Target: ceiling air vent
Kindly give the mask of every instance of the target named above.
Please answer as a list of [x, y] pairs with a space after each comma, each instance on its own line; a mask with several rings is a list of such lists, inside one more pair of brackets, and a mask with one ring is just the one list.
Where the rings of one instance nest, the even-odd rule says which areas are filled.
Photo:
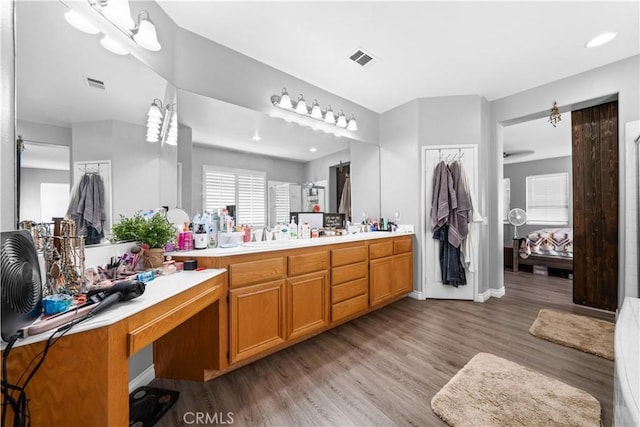
[[105, 84], [103, 81], [88, 77], [86, 77], [86, 82], [88, 86], [88, 87], [97, 89], [101, 90], [105, 90]]
[[373, 57], [365, 52], [361, 51], [363, 50], [358, 49], [357, 51], [352, 54], [349, 58], [353, 61], [357, 63], [362, 66], [364, 66], [368, 63], [373, 59]]

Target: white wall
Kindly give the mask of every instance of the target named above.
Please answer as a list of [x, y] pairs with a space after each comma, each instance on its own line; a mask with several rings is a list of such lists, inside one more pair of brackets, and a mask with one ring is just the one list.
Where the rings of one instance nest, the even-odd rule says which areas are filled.
[[380, 198], [380, 147], [376, 145], [355, 141], [351, 142], [351, 155], [350, 170], [352, 221], [357, 222], [362, 217], [362, 213], [366, 211], [369, 218], [380, 218], [381, 207]]
[[[177, 175], [176, 171], [177, 157], [177, 150], [174, 146], [146, 143], [146, 126], [116, 121], [99, 121], [74, 124], [72, 128], [72, 162], [106, 160], [111, 160], [111, 174], [113, 186], [113, 209], [114, 221], [117, 221], [120, 214], [129, 216], [138, 211], [166, 206], [172, 207], [176, 206], [177, 188]], [[171, 185], [167, 184], [167, 179], [162, 177], [171, 176]]]
[[[482, 153], [487, 150], [488, 145], [483, 130], [483, 122], [488, 113], [485, 99], [477, 95], [423, 98], [415, 100], [382, 114], [380, 123], [381, 191], [381, 216], [393, 218], [396, 211], [400, 213], [402, 223], [415, 224], [416, 236], [414, 256], [414, 287], [419, 298], [423, 296], [424, 274], [421, 263], [422, 257], [422, 243], [425, 232], [425, 218], [429, 215], [430, 209], [427, 205], [424, 209], [425, 216], [420, 215], [423, 210], [421, 205], [423, 189], [421, 182], [421, 150], [423, 146], [473, 144], [478, 145], [479, 162], [482, 166]], [[488, 287], [482, 262], [480, 262], [479, 275], [479, 292], [484, 292]], [[484, 216], [483, 191], [478, 194], [480, 214]], [[486, 170], [479, 166], [480, 188], [485, 179]], [[480, 237], [485, 233], [485, 226], [481, 226]]]
[[[419, 136], [419, 100], [415, 100], [381, 114], [380, 123], [380, 208], [382, 217], [395, 218], [395, 211], [400, 213], [402, 223], [415, 225], [416, 237], [421, 236], [422, 222], [420, 215], [420, 169]], [[423, 275], [420, 261], [422, 251], [420, 245], [421, 240], [417, 239], [414, 243], [414, 287], [418, 292], [422, 292]], [[354, 218], [358, 219], [359, 212], [354, 210]]]
[[16, 125], [17, 135], [21, 136], [24, 140], [44, 143], [58, 145], [70, 146], [72, 139], [72, 131], [71, 127], [65, 127], [46, 124], [23, 120], [16, 120]]
[[70, 184], [69, 171], [54, 170], [48, 169], [22, 168], [21, 173], [21, 178], [20, 182], [21, 192], [21, 198], [20, 221], [25, 220], [31, 220], [37, 222], [43, 221], [50, 222], [52, 218], [41, 218], [41, 192], [40, 183], [59, 183]]
[[178, 157], [177, 161], [181, 164], [182, 175], [181, 186], [182, 193], [181, 197], [182, 205], [177, 207], [182, 209], [186, 212], [193, 212], [192, 200], [193, 200], [194, 185], [192, 181], [193, 157], [192, 130], [191, 128], [183, 125], [179, 125], [178, 130]]
[[[623, 227], [629, 220], [637, 222], [633, 211], [626, 209], [636, 201], [630, 199], [626, 187], [628, 181], [627, 176], [634, 176], [636, 166], [625, 164], [629, 148], [621, 141], [625, 141], [625, 124], [640, 119], [640, 55], [632, 57], [592, 70], [556, 81], [491, 102], [491, 119], [490, 164], [498, 165], [502, 156], [501, 122], [509, 122], [538, 113], [545, 115], [556, 100], [561, 108], [612, 94], [618, 94], [618, 112], [620, 147], [619, 153], [620, 199], [619, 210], [620, 214], [619, 259], [620, 282], [619, 305], [626, 293], [625, 286], [626, 282], [634, 279], [627, 273], [630, 269], [637, 272], [638, 266], [637, 258], [626, 257], [624, 248], [628, 245], [638, 248], [638, 234], [627, 235]], [[489, 256], [487, 260], [490, 272], [489, 282], [492, 288], [503, 288], [503, 251], [497, 246], [503, 243], [503, 228], [501, 214], [502, 205], [499, 188], [499, 184], [503, 177], [503, 170], [499, 167], [488, 168], [489, 185], [488, 194], [489, 236], [493, 236], [495, 244], [488, 252]]]

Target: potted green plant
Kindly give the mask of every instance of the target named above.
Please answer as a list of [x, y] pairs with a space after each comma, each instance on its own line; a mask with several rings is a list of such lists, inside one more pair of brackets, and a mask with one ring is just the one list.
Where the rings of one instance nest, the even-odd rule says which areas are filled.
[[133, 240], [141, 243], [144, 250], [143, 254], [145, 265], [154, 268], [161, 267], [164, 259], [164, 245], [169, 242], [175, 240], [176, 232], [174, 226], [171, 224], [161, 215], [156, 214], [149, 219], [145, 219], [139, 212], [130, 217], [126, 217], [120, 214], [120, 222], [112, 226], [112, 235], [114, 240], [121, 241]]

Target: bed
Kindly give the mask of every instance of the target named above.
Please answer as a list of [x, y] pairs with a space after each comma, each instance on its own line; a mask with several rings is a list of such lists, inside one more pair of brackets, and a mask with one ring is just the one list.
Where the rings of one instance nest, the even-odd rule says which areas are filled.
[[572, 228], [548, 228], [530, 232], [523, 238], [517, 239], [514, 243], [514, 248], [518, 248], [518, 256], [513, 257], [514, 267], [514, 271], [518, 271], [519, 265], [529, 265], [573, 271], [573, 232]]

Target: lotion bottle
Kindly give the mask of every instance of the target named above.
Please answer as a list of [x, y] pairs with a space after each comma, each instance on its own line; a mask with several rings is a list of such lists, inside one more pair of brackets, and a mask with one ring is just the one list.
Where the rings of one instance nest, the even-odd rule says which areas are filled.
[[295, 222], [295, 218], [293, 217], [291, 218], [291, 222], [289, 225], [289, 235], [290, 239], [297, 239], [298, 237], [298, 228], [296, 223]]

